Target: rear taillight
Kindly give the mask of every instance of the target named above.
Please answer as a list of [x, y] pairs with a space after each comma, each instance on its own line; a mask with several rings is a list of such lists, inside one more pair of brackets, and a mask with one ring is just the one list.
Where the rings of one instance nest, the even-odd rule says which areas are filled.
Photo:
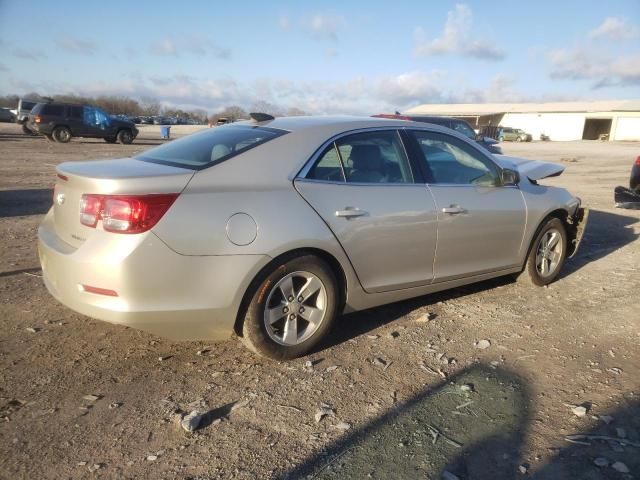
[[179, 194], [158, 194], [131, 196], [125, 195], [102, 195], [84, 194], [81, 201], [80, 221], [84, 225], [95, 228], [98, 221], [102, 219], [103, 230], [111, 232], [132, 234], [145, 232], [153, 227], [162, 217], [177, 198]]
[[103, 198], [105, 197], [97, 195], [83, 195], [81, 199], [80, 210], [80, 223], [89, 227], [95, 228], [101, 217]]
[[40, 116], [38, 114], [34, 119], [35, 123], [41, 123], [41, 119], [42, 120]]
[[640, 156], [638, 156], [635, 161], [635, 165], [640, 166]]

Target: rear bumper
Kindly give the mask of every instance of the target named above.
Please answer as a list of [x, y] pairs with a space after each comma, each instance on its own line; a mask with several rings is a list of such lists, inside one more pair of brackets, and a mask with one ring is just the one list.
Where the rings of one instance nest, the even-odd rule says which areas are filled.
[[[231, 336], [242, 297], [252, 278], [268, 261], [269, 257], [259, 255], [185, 256], [175, 253], [151, 232], [138, 235], [120, 235], [97, 231], [78, 249], [67, 244], [56, 235], [50, 211], [38, 231], [39, 255], [46, 287], [58, 301], [75, 311], [90, 317], [135, 328], [176, 340], [222, 340]], [[115, 291], [118, 296], [108, 296], [84, 291], [82, 285]]]

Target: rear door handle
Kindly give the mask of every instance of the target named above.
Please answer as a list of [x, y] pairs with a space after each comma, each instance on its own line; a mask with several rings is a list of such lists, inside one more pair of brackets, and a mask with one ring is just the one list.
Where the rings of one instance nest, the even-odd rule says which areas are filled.
[[448, 207], [441, 208], [443, 213], [452, 215], [464, 213], [466, 212], [466, 210], [458, 205], [451, 205]]
[[364, 216], [368, 214], [368, 212], [359, 209], [354, 207], [346, 207], [342, 210], [338, 210], [334, 213], [336, 217], [349, 218]]

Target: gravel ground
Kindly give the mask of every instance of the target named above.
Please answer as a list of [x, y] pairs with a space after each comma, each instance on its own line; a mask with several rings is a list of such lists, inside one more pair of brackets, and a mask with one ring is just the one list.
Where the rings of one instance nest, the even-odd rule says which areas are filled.
[[[75, 139], [65, 146], [22, 135], [13, 124], [0, 124], [0, 429], [0, 478], [202, 478], [440, 478], [445, 471], [460, 478], [538, 478], [571, 479], [640, 478], [640, 316], [637, 308], [640, 212], [613, 209], [613, 186], [627, 183], [632, 161], [640, 152], [639, 143], [544, 142], [504, 144], [506, 154], [561, 162], [568, 168], [562, 176], [547, 181], [575, 192], [593, 210], [584, 243], [559, 280], [547, 288], [524, 287], [507, 277], [346, 316], [321, 348], [308, 357], [284, 363], [266, 361], [249, 354], [236, 339], [214, 345], [197, 342], [173, 342], [138, 331], [93, 320], [69, 311], [48, 295], [39, 276], [35, 239], [37, 226], [50, 202], [55, 165], [63, 161], [127, 156], [159, 143], [157, 129], [146, 127], [133, 145], [125, 146]], [[206, 412], [201, 428], [192, 434], [179, 427], [180, 414], [194, 410]], [[608, 436], [604, 439], [565, 437], [575, 434]]]

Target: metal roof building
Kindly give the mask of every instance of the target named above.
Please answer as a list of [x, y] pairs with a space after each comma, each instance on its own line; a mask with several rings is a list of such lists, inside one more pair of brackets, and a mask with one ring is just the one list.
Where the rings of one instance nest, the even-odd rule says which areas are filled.
[[458, 104], [424, 104], [402, 112], [409, 115], [439, 115], [463, 118], [476, 128], [495, 126], [519, 128], [533, 135], [534, 140], [540, 138], [541, 134], [547, 135], [553, 140], [570, 140], [607, 138], [613, 140], [640, 140], [640, 100], [618, 100], [583, 102], [514, 103]]

